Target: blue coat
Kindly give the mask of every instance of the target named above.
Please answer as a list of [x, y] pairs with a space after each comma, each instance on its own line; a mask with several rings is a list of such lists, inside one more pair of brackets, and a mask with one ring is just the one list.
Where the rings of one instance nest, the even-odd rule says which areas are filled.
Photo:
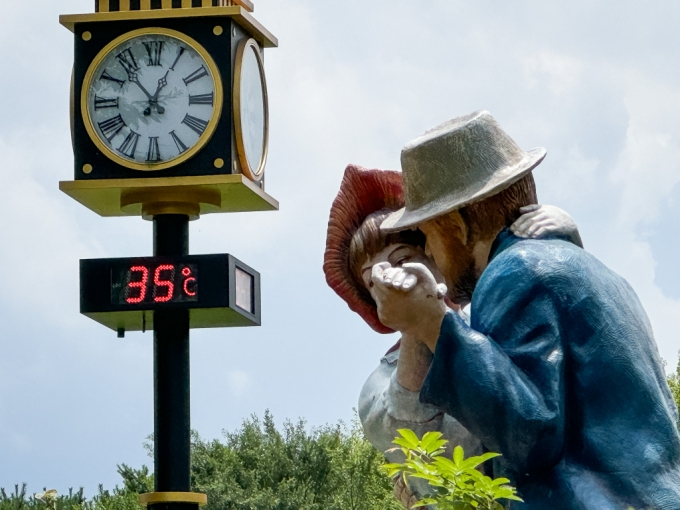
[[454, 313], [446, 314], [431, 368], [421, 393], [421, 401], [441, 407], [479, 438], [487, 449], [504, 455], [494, 467], [494, 475], [509, 477], [526, 503], [512, 503], [511, 509], [538, 510], [680, 509], [680, 439], [677, 426], [677, 415], [648, 318], [630, 284], [582, 249], [562, 240], [523, 240], [504, 230], [492, 247], [489, 265], [480, 278], [472, 299], [472, 322], [470, 328]]

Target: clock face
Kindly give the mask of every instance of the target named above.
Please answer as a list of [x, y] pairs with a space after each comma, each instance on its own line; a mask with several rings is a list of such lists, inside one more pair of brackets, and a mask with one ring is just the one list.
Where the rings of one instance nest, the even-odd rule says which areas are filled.
[[138, 170], [158, 170], [171, 167], [188, 159], [201, 149], [213, 134], [221, 113], [222, 93], [219, 72], [211, 58], [198, 43], [178, 32], [164, 29], [144, 29], [127, 34], [109, 44], [94, 61], [84, 80], [82, 106], [86, 127], [95, 144], [109, 157], [121, 165]]
[[239, 153], [239, 159], [246, 175], [255, 181], [261, 179], [266, 161], [268, 140], [268, 101], [264, 68], [259, 47], [255, 40], [251, 39], [242, 44], [237, 54], [235, 80], [234, 103], [237, 146]]

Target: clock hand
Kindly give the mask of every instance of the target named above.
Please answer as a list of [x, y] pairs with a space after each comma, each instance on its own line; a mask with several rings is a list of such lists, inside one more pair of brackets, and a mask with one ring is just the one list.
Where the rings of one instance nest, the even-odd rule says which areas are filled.
[[167, 85], [167, 79], [166, 79], [169, 72], [169, 69], [164, 76], [158, 80], [158, 86], [156, 91], [153, 97], [154, 100], [157, 100], [159, 94], [161, 90], [161, 89]]
[[129, 80], [137, 85], [148, 98], [150, 101], [154, 101], [154, 97], [149, 93], [141, 83], [139, 80], [137, 73], [132, 73], [129, 78]]
[[162, 106], [158, 105], [158, 97], [161, 90], [163, 88], [167, 85], [167, 77], [169, 69], [164, 76], [158, 80], [158, 84], [157, 89], [154, 95], [151, 99], [151, 104], [155, 106], [159, 114], [164, 114], [165, 110]]
[[[151, 113], [151, 108], [154, 104], [156, 100], [151, 95], [141, 83], [137, 74], [138, 73], [130, 73], [129, 80], [137, 85], [148, 98], [149, 100], [149, 105], [143, 112], [145, 116], [149, 116]], [[163, 113], [160, 110], [159, 113]]]

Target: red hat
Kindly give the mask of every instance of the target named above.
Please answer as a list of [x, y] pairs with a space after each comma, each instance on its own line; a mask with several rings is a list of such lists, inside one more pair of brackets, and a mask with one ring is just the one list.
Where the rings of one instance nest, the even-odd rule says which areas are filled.
[[376, 305], [365, 288], [358, 285], [349, 265], [349, 249], [352, 238], [367, 216], [382, 209], [397, 210], [404, 206], [402, 174], [395, 171], [374, 169], [370, 170], [350, 164], [346, 169], [338, 194], [333, 203], [330, 214], [323, 268], [328, 285], [347, 303], [350, 309], [357, 313], [377, 332], [386, 334], [395, 332], [381, 323], [378, 317]]

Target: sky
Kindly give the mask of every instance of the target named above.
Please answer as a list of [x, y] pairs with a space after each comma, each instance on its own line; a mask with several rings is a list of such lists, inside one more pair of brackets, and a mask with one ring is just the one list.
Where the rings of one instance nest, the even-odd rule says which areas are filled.
[[[206, 216], [191, 224], [191, 253], [230, 253], [262, 273], [262, 328], [192, 331], [192, 426], [205, 439], [221, 438], [222, 430], [234, 430], [249, 416], [271, 410], [277, 422], [304, 417], [310, 426], [352, 420], [361, 386], [396, 337], [376, 335], [326, 285], [321, 267], [329, 209], [347, 164], [398, 170], [401, 147], [423, 132], [449, 119], [487, 108], [522, 148], [546, 147], [549, 155], [535, 172], [540, 201], [566, 209], [579, 225], [586, 249], [628, 280], [644, 303], [668, 369], [674, 369], [680, 347], [677, 320], [680, 315], [680, 169], [680, 73], [676, 54], [680, 43], [680, 4], [670, 0], [574, 0], [570, 1], [414, 0], [255, 0], [256, 18], [279, 38], [281, 47], [265, 52], [271, 115], [271, 143], [267, 171], [267, 192], [281, 202], [280, 212]], [[150, 256], [152, 224], [137, 218], [100, 218], [58, 191], [58, 181], [74, 178], [69, 126], [69, 82], [73, 56], [73, 35], [58, 23], [58, 14], [93, 12], [92, 0], [33, 1], [0, 3], [0, 176], [0, 267], [4, 268], [0, 301], [0, 488], [26, 482], [30, 489], [84, 487], [91, 496], [100, 483], [109, 488], [120, 482], [115, 465], [151, 465], [142, 444], [153, 429], [152, 334], [130, 333], [125, 339], [79, 314], [78, 262], [81, 258]]]

